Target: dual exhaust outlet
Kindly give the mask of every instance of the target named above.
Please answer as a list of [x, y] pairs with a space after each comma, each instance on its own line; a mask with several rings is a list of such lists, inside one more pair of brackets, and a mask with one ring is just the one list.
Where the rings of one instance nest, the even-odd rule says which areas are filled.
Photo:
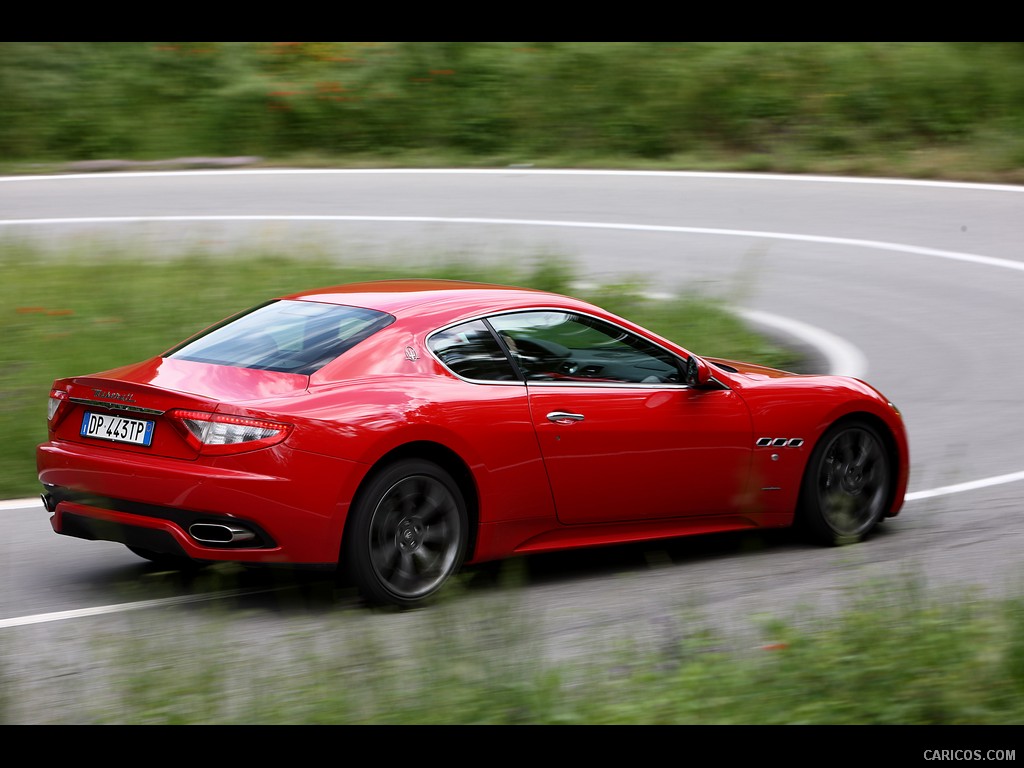
[[[239, 544], [256, 540], [257, 536], [253, 531], [236, 525], [208, 522], [200, 522], [189, 525], [188, 532], [193, 539], [202, 544], [218, 546]], [[52, 513], [56, 511], [58, 500], [55, 496], [49, 493], [42, 493], [41, 500], [46, 510]]]
[[204, 544], [220, 545], [241, 543], [254, 540], [256, 536], [252, 531], [236, 526], [217, 523], [194, 523], [188, 529], [188, 533], [197, 541]]

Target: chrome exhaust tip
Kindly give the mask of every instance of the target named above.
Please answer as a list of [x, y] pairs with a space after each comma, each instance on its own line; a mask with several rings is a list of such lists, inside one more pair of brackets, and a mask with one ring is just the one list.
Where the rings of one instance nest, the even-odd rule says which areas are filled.
[[215, 523], [195, 523], [188, 528], [189, 534], [197, 541], [204, 544], [212, 544], [217, 545], [232, 544], [254, 540], [256, 536], [253, 532], [241, 527]]
[[52, 513], [56, 511], [57, 502], [51, 494], [45, 493], [41, 493], [40, 496], [41, 500], [46, 511]]

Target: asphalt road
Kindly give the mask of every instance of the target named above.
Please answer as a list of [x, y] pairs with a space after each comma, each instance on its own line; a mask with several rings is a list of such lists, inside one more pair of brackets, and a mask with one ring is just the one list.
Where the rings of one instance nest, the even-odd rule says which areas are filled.
[[[452, 255], [504, 264], [554, 254], [571, 258], [591, 283], [642, 275], [657, 290], [696, 289], [723, 299], [799, 343], [818, 347], [822, 367], [862, 376], [883, 390], [903, 411], [911, 439], [912, 475], [906, 507], [867, 543], [839, 549], [817, 549], [783, 535], [725, 536], [525, 559], [502, 571], [521, 588], [505, 591], [484, 572], [450, 605], [401, 614], [367, 612], [350, 596], [316, 583], [243, 573], [209, 584], [157, 573], [119, 546], [53, 536], [41, 505], [0, 505], [0, 649], [4, 673], [36, 694], [14, 710], [22, 721], [39, 721], [36, 708], [50, 704], [50, 716], [68, 701], [58, 681], [84, 681], [102, 665], [90, 654], [68, 653], [93, 638], [125, 632], [173, 633], [181, 620], [179, 600], [226, 606], [234, 641], [259, 646], [300, 629], [329, 621], [341, 644], [370, 630], [399, 643], [438, 621], [439, 612], [521, 616], [552, 659], [572, 657], [620, 640], [656, 645], [672, 641], [693, 622], [711, 625], [742, 644], [760, 642], [764, 618], [830, 611], [870, 591], [865, 585], [917, 581], [944, 594], [1019, 592], [1024, 560], [1024, 462], [1021, 334], [1024, 287], [1024, 187], [714, 174], [505, 171], [213, 172], [0, 178], [0, 237], [140, 246], [140, 253], [172, 256], [191, 245], [228, 252], [248, 244], [333, 255], [344, 262], [385, 260], [435, 265]], [[201, 625], [202, 612], [187, 613]]]

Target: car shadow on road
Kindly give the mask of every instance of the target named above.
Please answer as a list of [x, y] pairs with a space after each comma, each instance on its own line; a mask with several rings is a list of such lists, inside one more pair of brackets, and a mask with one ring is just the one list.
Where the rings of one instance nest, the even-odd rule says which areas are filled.
[[[714, 534], [519, 556], [506, 560], [466, 566], [442, 593], [461, 589], [480, 595], [513, 587], [526, 588], [575, 583], [658, 568], [684, 568], [764, 555], [770, 556], [809, 550], [821, 550], [792, 529], [770, 529]], [[148, 562], [106, 571], [93, 586], [142, 600], [178, 600], [200, 605], [205, 599], [216, 600], [223, 608], [293, 613], [367, 609], [354, 588], [339, 581], [334, 571], [308, 570], [284, 567], [245, 567], [234, 563], [216, 564], [183, 570], [166, 570]]]
[[563, 582], [638, 571], [669, 565], [685, 566], [693, 563], [730, 558], [756, 552], [765, 552], [783, 549], [797, 549], [809, 546], [791, 529], [734, 532], [587, 548], [524, 556], [510, 561], [501, 561], [466, 567], [463, 574], [471, 588], [485, 588], [501, 581], [501, 576], [512, 561], [525, 576], [524, 586]]

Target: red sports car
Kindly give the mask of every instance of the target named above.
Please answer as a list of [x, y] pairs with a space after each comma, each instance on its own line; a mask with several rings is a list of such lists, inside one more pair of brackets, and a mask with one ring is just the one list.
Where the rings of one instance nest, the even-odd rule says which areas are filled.
[[55, 380], [49, 397], [48, 440], [37, 448], [38, 471], [54, 531], [68, 536], [122, 542], [141, 557], [169, 564], [221, 561], [332, 567], [351, 578], [367, 602], [410, 606], [434, 594], [460, 566], [527, 553], [732, 530], [802, 525], [823, 544], [858, 540], [901, 509], [908, 479], [908, 444], [899, 410], [879, 392], [855, 378], [802, 375], [696, 355], [641, 327], [583, 301], [541, 291], [452, 281], [370, 281], [277, 298], [212, 327], [160, 356], [107, 372]]

